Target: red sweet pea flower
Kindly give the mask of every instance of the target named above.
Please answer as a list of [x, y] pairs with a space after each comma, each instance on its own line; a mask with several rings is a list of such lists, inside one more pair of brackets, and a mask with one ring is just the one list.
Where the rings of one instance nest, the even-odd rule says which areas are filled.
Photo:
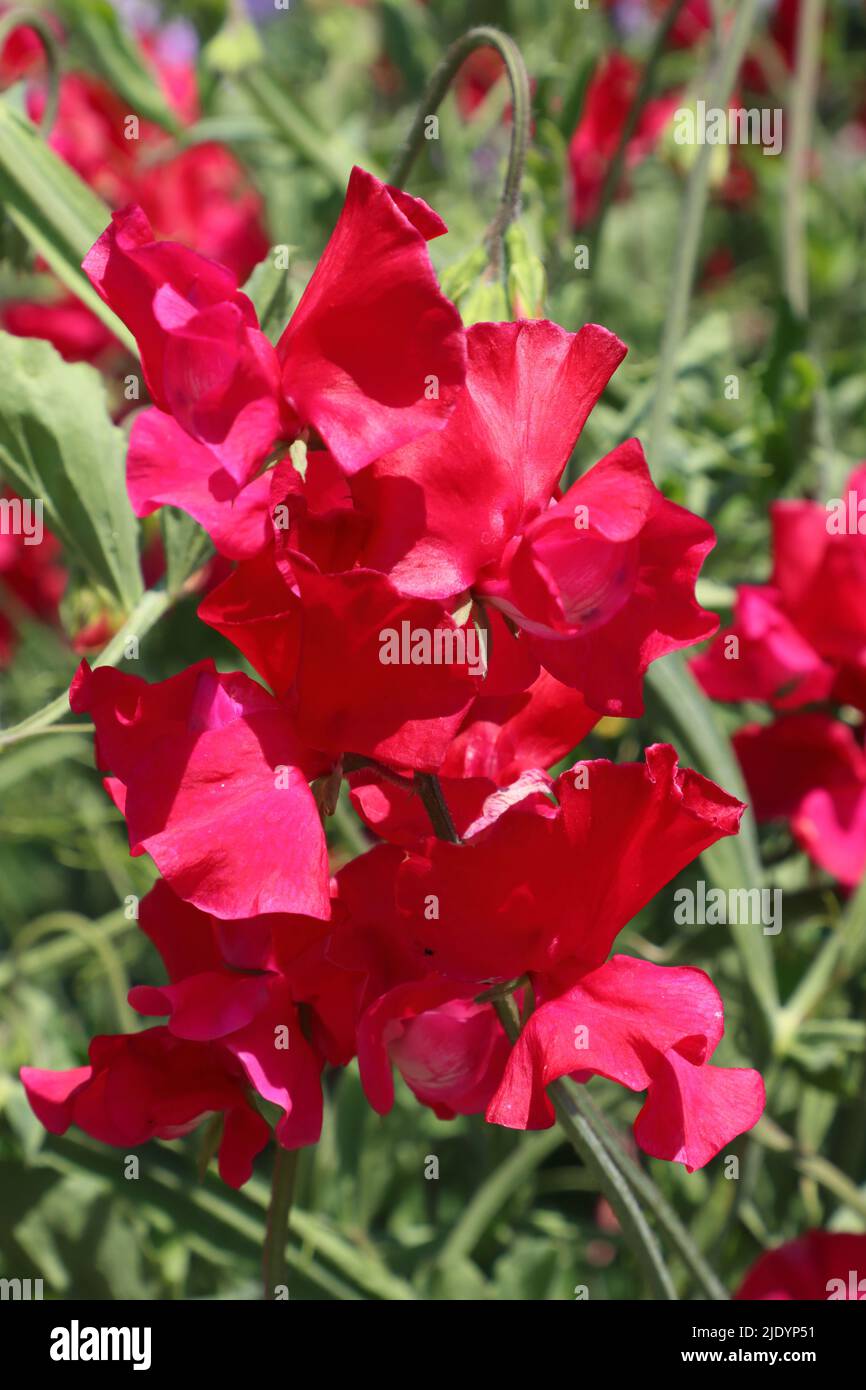
[[781, 709], [828, 697], [833, 682], [833, 670], [803, 637], [783, 611], [777, 594], [770, 588], [742, 586], [737, 593], [733, 626], [721, 630], [714, 644], [690, 663], [694, 675], [708, 695], [719, 700], [757, 699], [770, 701]]
[[118, 353], [119, 346], [109, 329], [84, 305], [70, 294], [65, 294], [49, 302], [9, 301], [0, 307], [0, 321], [4, 330], [16, 336], [41, 338], [51, 343], [66, 361], [100, 363], [110, 353]]
[[336, 915], [328, 950], [330, 960], [362, 981], [356, 1000], [357, 1042], [360, 1075], [366, 1096], [377, 1113], [386, 1114], [394, 1103], [393, 1066], [397, 1068], [420, 1102], [431, 1107], [440, 1118], [483, 1112], [501, 1079], [510, 1045], [491, 1005], [474, 1003], [477, 987], [466, 988], [431, 972], [413, 949], [395, 902], [394, 887], [403, 855], [391, 846], [380, 845], [354, 860], [337, 874], [336, 886], [342, 915]]
[[465, 379], [465, 341], [460, 315], [439, 289], [425, 244], [448, 230], [436, 213], [423, 201], [388, 186], [356, 167], [351, 175], [342, 212], [315, 271], [277, 347], [283, 373], [283, 392], [300, 425], [313, 424], [342, 468], [349, 474], [422, 434], [443, 428]]
[[841, 721], [818, 713], [791, 715], [768, 726], [749, 725], [734, 736], [734, 745], [744, 772], [758, 821], [787, 820], [794, 839], [813, 861], [850, 889], [858, 884], [866, 867], [866, 754], [853, 729]]
[[[705, 1165], [724, 1144], [757, 1121], [764, 1104], [762, 1079], [753, 1071], [706, 1066], [723, 1032], [721, 1002], [709, 979], [698, 970], [664, 970], [623, 956], [604, 961], [619, 930], [659, 888], [708, 845], [736, 831], [743, 806], [698, 775], [678, 770], [673, 750], [659, 744], [647, 750], [645, 765], [579, 764], [553, 784], [554, 803], [537, 784], [516, 785], [498, 806], [490, 802], [461, 845], [431, 840], [409, 854], [396, 872], [396, 896], [421, 959], [443, 976], [478, 981], [529, 975], [538, 1005], [508, 1059], [501, 1084], [486, 1110], [489, 1121], [519, 1128], [549, 1127], [555, 1117], [544, 1088], [553, 1080], [572, 1073], [581, 1081], [596, 1073], [649, 1094], [634, 1128], [638, 1144], [655, 1156], [683, 1162], [690, 1170]], [[397, 1003], [414, 998], [407, 989]]]
[[[754, 1071], [707, 1066], [724, 1032], [721, 999], [703, 971], [661, 968], [620, 955], [602, 964], [617, 931], [659, 887], [707, 844], [735, 829], [742, 807], [703, 779], [677, 771], [670, 749], [648, 749], [646, 767], [589, 762], [587, 786], [574, 786], [574, 770], [555, 783], [556, 807], [541, 782], [527, 778], [487, 803], [459, 846], [439, 841], [413, 842], [404, 822], [399, 826], [410, 854], [381, 845], [338, 875], [338, 893], [347, 915], [336, 927], [329, 954], [340, 964], [369, 973], [359, 1006], [358, 1053], [362, 1083], [372, 1106], [384, 1114], [393, 1104], [392, 1066], [396, 1066], [418, 1098], [444, 1116], [486, 1108], [488, 1121], [516, 1128], [548, 1128], [555, 1118], [544, 1088], [566, 1074], [582, 1082], [597, 1074], [649, 1094], [635, 1125], [636, 1140], [649, 1154], [698, 1168], [731, 1139], [755, 1123], [763, 1107], [763, 1083]], [[491, 975], [516, 975], [528, 968], [537, 1006], [510, 1052], [494, 1011], [474, 998]], [[612, 830], [607, 808], [615, 802], [626, 821], [624, 844]], [[605, 837], [615, 850], [617, 867], [606, 870]], [[623, 859], [631, 866], [625, 883], [619, 865]]]
[[[275, 443], [313, 426], [347, 474], [420, 434], [442, 428], [465, 376], [465, 337], [457, 312], [438, 290], [425, 243], [446, 229], [427, 204], [388, 187], [360, 169], [353, 170], [339, 222], [276, 350], [260, 331], [254, 309], [229, 270], [175, 244], [154, 242], [146, 217], [136, 208], [119, 213], [86, 258], [83, 266], [100, 294], [129, 326], [139, 345], [149, 390], [161, 414], [145, 411], [134, 423], [128, 466], [128, 484], [133, 507], [141, 516], [168, 502], [182, 506], [210, 529], [217, 544], [233, 557], [252, 553], [266, 542], [263, 525], [245, 529], [250, 508], [262, 510], [266, 489], [256, 477]], [[242, 514], [241, 538], [231, 536], [236, 502]]]
[[702, 610], [695, 597], [694, 587], [702, 562], [716, 541], [711, 526], [664, 498], [652, 484], [640, 444], [633, 440], [621, 445], [574, 484], [559, 502], [535, 518], [518, 543], [507, 548], [498, 576], [480, 580], [477, 592], [499, 606], [528, 636], [528, 644], [543, 666], [562, 682], [582, 692], [589, 707], [609, 714], [633, 716], [642, 712], [641, 679], [653, 659], [699, 640], [718, 625], [715, 616]]
[[600, 1074], [634, 1091], [647, 1091], [647, 1099], [635, 1122], [634, 1135], [641, 1149], [655, 1157], [684, 1163], [690, 1172], [703, 1166], [729, 1141], [756, 1123], [765, 1105], [762, 1078], [754, 1070], [721, 1068], [707, 1065], [723, 1034], [723, 1003], [708, 976], [693, 968], [664, 968], [618, 954], [601, 967], [567, 982], [567, 972], [540, 982], [543, 998], [525, 1026], [508, 1059], [503, 1080], [487, 1111], [487, 1120], [514, 1128], [550, 1128], [556, 1116], [544, 1088], [559, 1077], [577, 1073], [577, 1080]]
[[510, 1050], [508, 1039], [491, 1005], [474, 1003], [470, 993], [456, 991], [452, 982], [433, 976], [398, 986], [386, 993], [364, 1014], [358, 1029], [358, 1060], [366, 1098], [377, 1112], [384, 1115], [392, 1108], [394, 1097], [392, 1066], [396, 1067], [421, 1104], [428, 1105], [440, 1119], [449, 1119], [458, 1114], [483, 1114], [499, 1082]]
[[[623, 344], [604, 329], [590, 324], [573, 336], [550, 322], [476, 325], [468, 331], [469, 365], [466, 386], [446, 428], [373, 465], [352, 483], [356, 503], [371, 524], [360, 562], [388, 573], [403, 592], [445, 599], [469, 591], [502, 611], [519, 628], [530, 659], [582, 694], [593, 710], [613, 714], [641, 713], [641, 677], [651, 661], [712, 631], [716, 620], [696, 605], [693, 583], [715, 536], [708, 525], [665, 499], [652, 484], [638, 441], [620, 446], [557, 500], [556, 485], [590, 411], [625, 352]], [[506, 632], [494, 648], [514, 642]]]
[[[150, 224], [141, 209], [129, 208], [118, 214], [85, 258], [83, 267], [97, 291], [129, 327], [138, 342], [147, 386], [158, 408], [173, 417], [188, 435], [214, 452], [214, 464], [239, 485], [258, 467], [279, 432], [278, 367], [273, 347], [259, 329], [254, 308], [229, 270], [173, 242], [154, 242]], [[142, 508], [131, 479], [132, 505]]]
[[[43, 42], [37, 31], [23, 23], [8, 32], [0, 50], [0, 89], [5, 87], [43, 68], [45, 63], [45, 51]], [[55, 16], [45, 13], [44, 19], [59, 38], [63, 37], [61, 27]], [[4, 17], [13, 7], [4, 3], [0, 8], [0, 17]]]
[[866, 1235], [811, 1230], [804, 1235], [762, 1254], [748, 1272], [734, 1297], [738, 1300], [805, 1300], [809, 1301], [866, 1300]]
[[[66, 72], [60, 82], [58, 111], [49, 136], [50, 147], [114, 208], [136, 202], [159, 232], [224, 263], [243, 281], [267, 252], [268, 242], [263, 225], [263, 202], [233, 154], [225, 147], [210, 141], [173, 154], [171, 136], [152, 122], [140, 121], [134, 138], [129, 138], [128, 106], [107, 84], [87, 72]], [[147, 40], [141, 45], [173, 111], [182, 124], [190, 125], [200, 116], [194, 65], [187, 61], [166, 61]], [[36, 123], [42, 118], [46, 93], [35, 84], [28, 93], [28, 113]]]
[[[712, 28], [713, 20], [711, 5], [711, 0], [687, 0], [671, 29], [670, 40], [673, 47], [689, 48], [700, 42]], [[672, 0], [652, 0], [654, 10], [660, 13], [667, 9]]]
[[321, 918], [329, 916], [328, 872], [324, 836], [308, 780], [328, 769], [327, 761], [303, 748], [286, 708], [244, 674], [219, 675], [211, 661], [200, 662], [178, 676], [154, 685], [104, 666], [92, 672], [83, 662], [69, 691], [72, 710], [90, 714], [96, 726], [95, 745], [98, 766], [112, 773], [104, 785], [127, 821], [131, 854], [148, 853], [179, 896], [220, 918], [242, 918], [270, 912], [302, 913]]
[[[866, 502], [866, 465], [854, 470], [838, 512], [813, 501], [779, 501], [771, 507], [774, 548], [774, 567], [770, 585], [760, 588], [746, 587], [740, 590], [733, 626], [720, 633], [715, 644], [691, 663], [695, 675], [709, 695], [722, 700], [766, 699], [782, 710], [831, 696], [836, 700], [866, 709], [866, 536], [857, 529], [858, 508]], [[853, 512], [855, 525], [848, 524]]]
[[288, 512], [292, 525], [276, 531], [277, 543], [242, 563], [198, 608], [201, 618], [229, 638], [295, 712], [302, 740], [336, 759], [349, 752], [397, 766], [433, 771], [440, 767], [478, 689], [483, 669], [480, 646], [475, 664], [464, 633], [439, 601], [402, 595], [385, 574], [352, 565], [367, 528], [352, 508], [346, 482], [327, 455], [314, 454], [309, 456], [304, 484], [293, 468], [281, 465], [272, 472], [271, 510]]
[[[552, 786], [556, 802], [529, 783], [524, 798], [515, 801], [460, 845], [429, 840], [421, 853], [409, 854], [399, 874], [398, 898], [418, 947], [437, 971], [465, 980], [510, 979], [528, 970], [545, 972], [568, 960], [591, 970], [604, 962], [618, 932], [652, 896], [684, 866], [716, 840], [736, 832], [743, 806], [699, 774], [679, 769], [673, 748], [657, 744], [646, 751], [646, 763], [614, 765], [603, 760], [588, 761], [561, 775]], [[424, 916], [429, 895], [436, 895], [438, 917]]]
[[354, 1003], [359, 977], [327, 964], [322, 950], [327, 929], [320, 921], [295, 915], [272, 914], [245, 921], [222, 921], [177, 898], [164, 882], [158, 882], [140, 905], [140, 925], [162, 955], [171, 982], [163, 987], [139, 986], [130, 990], [130, 1003], [143, 1015], [168, 1015], [169, 1024], [129, 1037], [94, 1039], [90, 1066], [59, 1073], [24, 1068], [21, 1075], [33, 1110], [51, 1132], [62, 1133], [73, 1123], [100, 1140], [130, 1148], [153, 1137], [172, 1138], [189, 1131], [210, 1111], [226, 1112], [220, 1154], [220, 1175], [232, 1186], [241, 1186], [249, 1178], [253, 1159], [269, 1138], [269, 1127], [248, 1101], [249, 1088], [284, 1111], [274, 1135], [283, 1148], [294, 1148], [318, 1142], [322, 1118], [321, 1072], [325, 1061], [344, 1066], [354, 1054]]
[[[384, 576], [365, 569], [325, 576], [308, 566], [298, 566], [296, 585], [290, 586], [266, 554], [242, 565], [207, 597], [198, 610], [203, 620], [227, 636], [295, 710], [299, 733], [310, 745], [336, 758], [348, 752], [399, 766], [433, 771], [440, 767], [476, 692], [478, 681], [469, 673], [466, 660], [442, 664], [383, 661], [387, 634], [425, 636], [432, 653], [436, 640], [451, 642], [456, 626], [439, 603], [402, 597]], [[270, 569], [266, 582], [258, 582], [268, 564]]]
[[[128, 106], [108, 85], [87, 72], [65, 72], [60, 82], [58, 109], [48, 139], [52, 148], [80, 177], [114, 208], [137, 203], [158, 232], [223, 263], [243, 281], [268, 250], [262, 201], [231, 151], [215, 143], [197, 144], [174, 155], [171, 136], [155, 124], [142, 120], [130, 139]], [[67, 360], [101, 361], [120, 348], [111, 334], [90, 310], [64, 296], [48, 304], [41, 301], [8, 305], [3, 312], [3, 325], [13, 334], [50, 340]], [[165, 56], [157, 36], [141, 40], [142, 50], [179, 121], [187, 126], [199, 115], [195, 70], [191, 62]], [[32, 47], [35, 63], [17, 63], [21, 71], [44, 66], [41, 44], [33, 32], [21, 26], [9, 37], [4, 53], [24, 57]], [[42, 119], [47, 93], [37, 81], [27, 91], [27, 112], [36, 123]]]
[[[22, 616], [31, 615], [39, 620], [53, 625], [58, 622], [58, 606], [67, 581], [67, 573], [61, 562], [61, 548], [56, 538], [45, 529], [39, 544], [28, 543], [28, 538], [4, 526], [0, 531], [0, 669], [8, 664], [16, 647], [19, 623]], [[15, 503], [16, 495], [9, 489], [0, 489], [0, 502]]]
[[[168, 1033], [186, 1041], [218, 1043], [240, 1066], [257, 1094], [284, 1110], [275, 1130], [278, 1141], [288, 1149], [317, 1142], [321, 1128], [322, 1106], [320, 1075], [325, 1056], [307, 1039], [298, 1014], [298, 995], [290, 973], [304, 952], [324, 936], [321, 922], [278, 914], [251, 923], [220, 923], [178, 900], [164, 884], [157, 884], [141, 905], [141, 924], [162, 954], [172, 982], [164, 987], [139, 986], [130, 991], [129, 1002], [143, 1015], [169, 1015]], [[235, 963], [228, 969], [219, 952], [226, 937], [233, 945], [233, 963], [251, 925], [257, 945], [261, 947], [263, 933], [269, 936], [268, 967], [247, 973]], [[285, 956], [287, 971], [282, 971], [279, 956]], [[183, 937], [182, 955], [176, 943]]]
[[133, 200], [140, 205], [153, 226], [173, 239], [195, 248], [229, 268], [242, 284], [268, 252], [269, 244], [263, 224], [263, 208], [260, 196], [250, 184], [241, 166], [228, 149], [214, 142], [207, 142], [182, 151], [169, 159], [156, 161], [137, 170], [134, 184], [124, 201]]
[[165, 1028], [157, 1027], [132, 1035], [95, 1037], [90, 1046], [90, 1065], [59, 1072], [23, 1067], [20, 1075], [33, 1112], [49, 1132], [62, 1135], [73, 1124], [98, 1141], [129, 1149], [154, 1138], [173, 1139], [188, 1133], [210, 1113], [224, 1113], [224, 1125], [219, 1152], [219, 1173], [228, 1186], [239, 1187], [250, 1178], [254, 1158], [268, 1142], [269, 1125], [248, 1101], [246, 1079], [240, 1064], [220, 1045], [186, 1042], [172, 1036]]
[[[622, 53], [612, 52], [600, 61], [587, 88], [581, 119], [573, 134], [569, 148], [569, 159], [572, 181], [572, 215], [575, 226], [585, 226], [595, 215], [608, 165], [615, 153], [636, 94], [640, 78], [640, 68]], [[669, 119], [680, 102], [680, 92], [672, 92], [649, 101], [644, 106], [626, 150], [626, 169], [634, 168], [650, 154]]]
[[357, 505], [371, 520], [371, 532], [361, 562], [390, 574], [404, 592], [442, 599], [470, 589], [480, 574], [498, 565], [505, 548], [548, 504], [588, 416], [626, 352], [625, 344], [598, 325], [586, 325], [575, 335], [546, 320], [513, 323], [477, 324], [467, 331], [468, 361], [466, 384], [447, 427], [376, 463], [352, 483]]

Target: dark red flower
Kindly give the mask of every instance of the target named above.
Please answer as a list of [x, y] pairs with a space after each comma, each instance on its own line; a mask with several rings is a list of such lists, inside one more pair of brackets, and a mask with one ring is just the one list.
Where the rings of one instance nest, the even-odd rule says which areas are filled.
[[[601, 59], [589, 82], [580, 119], [569, 144], [569, 160], [572, 183], [572, 215], [575, 226], [585, 226], [595, 215], [608, 166], [616, 151], [640, 82], [640, 68], [622, 53], [614, 51]], [[672, 92], [646, 102], [639, 116], [635, 130], [626, 147], [625, 169], [634, 168], [651, 153], [669, 119], [681, 100], [680, 92]]]
[[762, 1254], [748, 1272], [734, 1297], [739, 1300], [781, 1300], [829, 1301], [866, 1299], [866, 1235], [812, 1230], [797, 1238]]
[[771, 508], [775, 567], [768, 587], [745, 587], [739, 593], [733, 626], [720, 633], [714, 645], [691, 663], [696, 677], [713, 699], [766, 699], [782, 710], [828, 697], [866, 709], [866, 523], [860, 532], [861, 507], [866, 511], [866, 466], [860, 466], [850, 477], [845, 497], [825, 506], [813, 501], [778, 501]]
[[[715, 536], [707, 524], [669, 501], [653, 486], [638, 441], [628, 441], [581, 478], [559, 499], [556, 485], [590, 411], [626, 350], [617, 338], [593, 324], [572, 336], [552, 323], [534, 321], [511, 324], [478, 324], [468, 331], [469, 365], [466, 386], [446, 428], [373, 465], [352, 482], [353, 496], [370, 527], [359, 562], [388, 573], [401, 592], [452, 600], [467, 592], [500, 609], [519, 630], [530, 660], [524, 684], [531, 684], [540, 664], [561, 682], [581, 692], [591, 709], [610, 714], [640, 714], [642, 676], [651, 661], [712, 631], [717, 621], [694, 600], [694, 581]], [[515, 641], [505, 629], [494, 650]]]
[[41, 338], [51, 343], [66, 361], [100, 363], [110, 353], [118, 353], [119, 346], [109, 329], [84, 305], [69, 293], [47, 302], [9, 300], [0, 307], [0, 320], [4, 329], [13, 335], [28, 338]]
[[757, 1071], [709, 1066], [708, 1062], [724, 1033], [722, 1001], [706, 974], [691, 968], [665, 968], [618, 954], [596, 970], [578, 975], [569, 985], [567, 973], [536, 983], [541, 999], [508, 1058], [502, 1083], [487, 1109], [487, 1120], [514, 1128], [545, 1128], [554, 1124], [554, 1111], [544, 1087], [567, 1074], [583, 1081], [598, 1074], [635, 1091], [647, 1090], [647, 1099], [635, 1122], [634, 1135], [641, 1149], [657, 1158], [681, 1162], [691, 1171], [704, 1166], [726, 1144], [756, 1123], [764, 1108], [764, 1086]]
[[[61, 547], [56, 538], [44, 527], [38, 544], [33, 543], [37, 534], [35, 529], [29, 537], [22, 530], [11, 525], [4, 525], [0, 530], [0, 669], [9, 662], [16, 646], [21, 617], [30, 616], [54, 626], [58, 621], [58, 606], [67, 582], [67, 573], [61, 561]], [[0, 501], [12, 516], [11, 508], [21, 501], [10, 489], [0, 488]]]
[[758, 821], [786, 820], [795, 840], [811, 859], [846, 887], [857, 886], [866, 868], [866, 755], [851, 726], [820, 713], [790, 715], [767, 726], [749, 725], [734, 736], [734, 745], [742, 766]]
[[[421, 852], [409, 853], [398, 877], [398, 898], [418, 950], [435, 970], [462, 980], [513, 979], [528, 970], [546, 972], [568, 960], [590, 971], [605, 962], [616, 935], [645, 903], [688, 862], [718, 839], [736, 832], [744, 806], [697, 773], [679, 769], [673, 748], [656, 744], [646, 750], [646, 763], [617, 765], [599, 759], [577, 764], [553, 783], [554, 800], [530, 783], [523, 798], [507, 805], [461, 845], [430, 839]], [[430, 909], [431, 894], [435, 899], [435, 916]]]
[[166, 681], [153, 685], [105, 666], [92, 671], [82, 662], [69, 694], [73, 711], [90, 714], [96, 726], [95, 742], [97, 765], [113, 774], [104, 781], [107, 790], [127, 821], [131, 854], [149, 853], [177, 895], [220, 918], [239, 918], [274, 912], [302, 913], [326, 919], [330, 911], [325, 840], [308, 779], [327, 770], [327, 761], [303, 747], [286, 708], [244, 674], [221, 675], [205, 660]]
[[90, 1065], [59, 1072], [23, 1067], [20, 1075], [33, 1111], [49, 1132], [62, 1135], [73, 1124], [101, 1142], [129, 1149], [154, 1138], [173, 1139], [188, 1133], [209, 1113], [223, 1113], [224, 1123], [219, 1151], [220, 1176], [231, 1187], [240, 1187], [251, 1175], [253, 1160], [269, 1139], [269, 1125], [247, 1100], [247, 1082], [242, 1066], [219, 1045], [186, 1042], [172, 1036], [165, 1028], [157, 1027], [132, 1035], [94, 1037], [90, 1047]]

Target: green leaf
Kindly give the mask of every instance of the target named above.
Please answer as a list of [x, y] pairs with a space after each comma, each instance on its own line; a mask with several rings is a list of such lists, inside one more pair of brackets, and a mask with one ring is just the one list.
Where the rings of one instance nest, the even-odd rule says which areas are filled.
[[0, 468], [23, 498], [43, 501], [45, 524], [57, 535], [70, 557], [127, 610], [132, 608], [143, 592], [138, 560], [138, 527], [127, 500], [124, 477], [125, 437], [108, 416], [104, 387], [99, 372], [86, 364], [66, 364], [52, 346], [43, 340], [18, 338], [0, 333]]
[[546, 294], [546, 275], [543, 263], [531, 250], [524, 228], [516, 222], [508, 230], [505, 238], [508, 264], [507, 283], [512, 318], [535, 318], [542, 316]]
[[153, 122], [172, 132], [179, 128], [178, 120], [168, 103], [155, 75], [148, 66], [138, 46], [121, 23], [109, 0], [58, 0], [59, 11], [73, 39], [77, 40], [87, 64], [106, 80], [109, 86], [130, 104], [130, 113]]
[[101, 299], [80, 269], [84, 256], [111, 220], [109, 209], [65, 163], [44, 143], [35, 127], [4, 102], [0, 100], [0, 199], [5, 213], [33, 248], [42, 256], [64, 285], [101, 319], [123, 345], [136, 354], [136, 344], [130, 332]]
[[277, 342], [286, 326], [292, 296], [290, 270], [288, 265], [280, 264], [299, 248], [289, 245], [271, 247], [264, 259], [255, 266], [243, 288], [255, 307], [261, 328], [273, 343]]
[[842, 944], [842, 956], [846, 974], [850, 976], [861, 970], [866, 962], [866, 879], [865, 877], [848, 901], [840, 926], [839, 933]]
[[[723, 732], [712, 704], [702, 693], [686, 668], [680, 653], [673, 653], [651, 666], [647, 674], [648, 693], [663, 707], [661, 717], [675, 735], [678, 745], [684, 749], [690, 765], [742, 801], [748, 801], [748, 796], [739, 766], [729, 741]], [[739, 833], [712, 846], [701, 858], [714, 884], [722, 888], [762, 886], [764, 878], [753, 814], [748, 810], [742, 820]], [[765, 1044], [772, 1035], [773, 1021], [779, 1003], [772, 949], [760, 926], [749, 924], [731, 924], [730, 929], [743, 963], [746, 982], [759, 1005], [764, 1019]]]
[[506, 321], [509, 317], [509, 308], [504, 287], [500, 281], [480, 281], [459, 305], [465, 327], [481, 322], [497, 322]]
[[187, 579], [205, 562], [212, 550], [209, 536], [193, 518], [173, 507], [164, 506], [160, 513], [163, 542], [166, 559], [166, 587], [171, 596], [178, 595]]

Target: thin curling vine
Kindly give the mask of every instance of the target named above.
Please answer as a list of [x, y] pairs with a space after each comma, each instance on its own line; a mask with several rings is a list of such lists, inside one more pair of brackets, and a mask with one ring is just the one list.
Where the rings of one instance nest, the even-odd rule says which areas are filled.
[[45, 14], [28, 6], [14, 8], [0, 16], [0, 52], [2, 52], [8, 38], [16, 29], [27, 28], [37, 35], [44, 51], [47, 67], [46, 80], [47, 92], [39, 126], [44, 139], [48, 138], [54, 126], [59, 106], [61, 71], [60, 48], [57, 35]]
[[531, 95], [528, 75], [520, 49], [511, 37], [494, 27], [480, 26], [469, 31], [450, 47], [432, 76], [422, 98], [415, 118], [404, 145], [396, 157], [389, 174], [390, 182], [402, 188], [424, 142], [427, 118], [435, 114], [464, 62], [476, 50], [486, 47], [494, 49], [504, 60], [512, 97], [512, 120], [510, 149], [506, 175], [498, 209], [485, 234], [491, 278], [500, 278], [504, 264], [504, 237], [509, 225], [519, 213], [522, 182], [531, 129]]

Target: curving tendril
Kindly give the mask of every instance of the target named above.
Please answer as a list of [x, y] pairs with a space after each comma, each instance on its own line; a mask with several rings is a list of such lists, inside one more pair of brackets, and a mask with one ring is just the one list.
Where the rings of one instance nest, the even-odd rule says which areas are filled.
[[471, 53], [482, 47], [492, 47], [504, 60], [511, 89], [513, 117], [510, 149], [506, 177], [498, 210], [487, 229], [484, 239], [488, 254], [491, 273], [494, 277], [501, 275], [504, 262], [504, 234], [519, 210], [521, 186], [531, 125], [531, 104], [529, 80], [524, 61], [515, 40], [493, 26], [481, 26], [470, 30], [450, 47], [431, 77], [406, 140], [396, 157], [390, 173], [392, 184], [402, 187], [421, 146], [427, 118], [436, 112], [462, 64]]
[[52, 129], [57, 115], [60, 91], [60, 47], [57, 36], [45, 15], [37, 10], [23, 6], [12, 10], [0, 18], [0, 53], [11, 33], [20, 28], [30, 29], [38, 36], [44, 49], [47, 66], [47, 92], [45, 105], [39, 127], [42, 136], [47, 139]]

